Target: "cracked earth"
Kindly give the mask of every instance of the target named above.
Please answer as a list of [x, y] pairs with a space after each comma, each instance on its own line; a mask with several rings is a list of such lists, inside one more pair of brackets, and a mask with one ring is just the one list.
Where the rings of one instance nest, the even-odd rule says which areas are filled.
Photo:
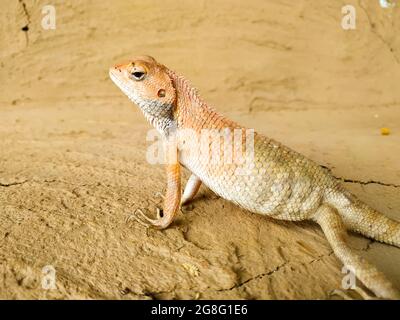
[[[0, 53], [0, 86], [0, 298], [19, 299], [334, 299], [329, 293], [341, 287], [342, 268], [319, 228], [311, 222], [288, 223], [252, 214], [216, 196], [203, 186], [192, 205], [182, 209], [175, 223], [165, 231], [149, 230], [129, 218], [137, 207], [154, 214], [162, 199], [156, 194], [165, 190], [163, 167], [151, 165], [146, 161], [148, 125], [139, 111], [108, 79], [107, 67], [137, 54], [150, 54], [185, 76], [199, 89], [204, 99], [234, 120], [278, 140], [328, 168], [357, 197], [394, 219], [400, 219], [400, 121], [399, 8], [383, 10], [373, 1], [347, 1], [357, 8], [357, 30], [346, 32], [340, 28], [341, 4], [334, 1], [255, 1], [251, 3], [220, 1], [187, 2], [183, 7], [172, 1], [160, 8], [158, 1], [116, 1], [112, 4], [77, 0], [69, 4], [56, 1], [57, 29], [49, 31], [41, 29], [41, 7], [48, 2], [24, 0], [1, 2]], [[349, 240], [352, 247], [381, 270], [400, 288], [400, 249], [351, 234]], [[43, 268], [50, 265], [56, 269], [56, 290], [42, 290]], [[388, 136], [379, 134], [382, 126], [391, 129]], [[141, 11], [141, 22], [134, 18]]]

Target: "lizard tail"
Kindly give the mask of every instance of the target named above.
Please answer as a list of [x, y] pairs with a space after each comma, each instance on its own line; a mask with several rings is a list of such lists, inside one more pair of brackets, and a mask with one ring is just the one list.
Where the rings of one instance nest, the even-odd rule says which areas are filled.
[[394, 220], [387, 217], [381, 213], [375, 210], [359, 200], [354, 195], [344, 190], [343, 192], [330, 194], [329, 198], [327, 202], [336, 208], [341, 216], [346, 227], [350, 230], [381, 242], [400, 247], [400, 222]]
[[400, 293], [383, 274], [376, 268], [354, 252], [346, 243], [346, 237], [347, 235], [346, 228], [341, 217], [335, 209], [327, 204], [322, 204], [317, 210], [312, 219], [317, 222], [321, 227], [336, 256], [342, 261], [347, 268], [349, 268], [358, 279], [379, 298], [390, 299], [400, 299]]

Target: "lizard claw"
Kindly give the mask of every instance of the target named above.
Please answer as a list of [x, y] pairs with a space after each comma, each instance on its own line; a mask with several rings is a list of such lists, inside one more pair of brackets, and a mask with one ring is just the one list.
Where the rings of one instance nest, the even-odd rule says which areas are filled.
[[157, 213], [158, 219], [152, 219], [147, 216], [141, 209], [136, 209], [134, 213], [127, 219], [130, 220], [133, 218], [141, 224], [147, 227], [154, 227], [158, 229], [163, 229], [164, 227], [164, 221], [162, 217], [162, 210], [158, 208], [157, 209]]
[[[134, 213], [130, 215], [126, 218], [126, 223], [128, 223], [134, 220], [145, 226], [149, 226], [149, 223], [145, 222], [142, 217], [145, 214], [140, 210], [142, 209], [136, 209]], [[140, 213], [140, 214], [138, 213], [139, 211]]]

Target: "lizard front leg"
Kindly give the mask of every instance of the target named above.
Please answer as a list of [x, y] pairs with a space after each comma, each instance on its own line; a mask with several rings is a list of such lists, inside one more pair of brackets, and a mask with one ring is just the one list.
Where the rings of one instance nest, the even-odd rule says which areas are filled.
[[194, 197], [198, 191], [200, 187], [202, 182], [201, 181], [195, 174], [192, 174], [188, 180], [182, 196], [181, 205], [184, 205], [191, 201]]
[[167, 143], [167, 151], [166, 149], [167, 157], [166, 171], [167, 179], [167, 188], [166, 193], [164, 199], [164, 206], [163, 213], [156, 219], [152, 219], [148, 217], [139, 209], [137, 211], [135, 216], [139, 222], [148, 226], [154, 227], [158, 229], [164, 229], [168, 227], [173, 221], [178, 212], [180, 204], [181, 196], [180, 166], [180, 165], [177, 159], [177, 152], [176, 145], [172, 143]]

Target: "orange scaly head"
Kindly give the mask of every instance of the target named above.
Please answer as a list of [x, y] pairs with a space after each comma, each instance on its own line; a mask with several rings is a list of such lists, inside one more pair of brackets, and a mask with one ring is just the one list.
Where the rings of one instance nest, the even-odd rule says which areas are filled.
[[176, 93], [171, 79], [167, 72], [167, 68], [159, 63], [153, 58], [149, 56], [139, 56], [126, 63], [117, 65], [109, 70], [110, 77], [113, 81], [129, 98], [133, 102], [138, 105], [151, 124], [162, 133], [167, 134], [169, 129], [173, 126], [173, 115], [176, 97]]

